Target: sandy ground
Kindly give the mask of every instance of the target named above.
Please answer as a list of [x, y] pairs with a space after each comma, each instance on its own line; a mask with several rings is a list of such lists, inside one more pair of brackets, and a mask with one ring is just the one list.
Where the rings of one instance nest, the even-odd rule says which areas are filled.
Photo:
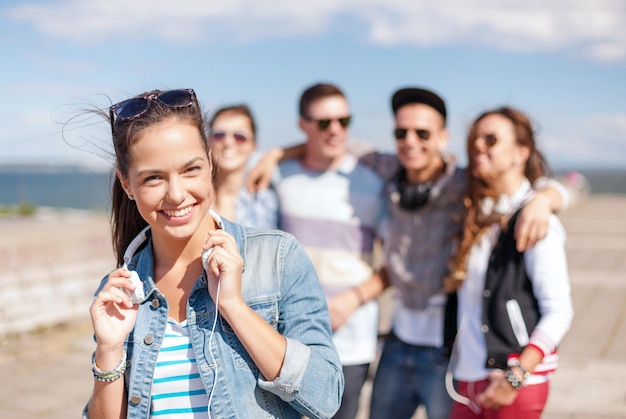
[[[591, 419], [626, 418], [626, 362], [624, 349], [626, 345], [626, 221], [626, 196], [593, 196], [560, 216], [568, 232], [567, 250], [576, 316], [571, 329], [560, 347], [561, 367], [552, 380], [551, 396], [544, 417], [550, 419]], [[40, 327], [27, 333], [10, 333], [0, 337], [0, 418], [39, 418], [56, 419], [78, 416], [91, 391], [90, 355], [93, 348], [91, 328], [86, 309], [91, 297], [89, 293], [82, 303], [85, 309], [70, 322]], [[0, 285], [4, 294], [8, 286], [2, 281], [15, 269], [30, 269], [57, 264], [70, 264], [96, 260], [107, 266], [113, 263], [109, 235], [108, 218], [103, 214], [80, 213], [50, 214], [31, 220], [0, 220]], [[85, 277], [85, 287], [91, 293], [105, 271], [100, 269], [91, 276]], [[366, 418], [370, 387], [369, 382], [363, 390], [363, 407], [358, 419]], [[388, 300], [382, 298], [383, 324], [388, 321], [389, 309]], [[0, 307], [0, 326], [8, 320], [3, 313], [4, 307]], [[415, 417], [425, 417], [420, 411]]]

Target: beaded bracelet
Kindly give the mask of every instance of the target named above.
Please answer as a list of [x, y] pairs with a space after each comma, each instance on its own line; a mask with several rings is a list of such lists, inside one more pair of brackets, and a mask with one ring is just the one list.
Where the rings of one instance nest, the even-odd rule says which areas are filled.
[[524, 368], [521, 364], [519, 360], [520, 359], [513, 359], [508, 361], [508, 366], [509, 368], [513, 368], [515, 367], [519, 368], [522, 373], [523, 377], [524, 381], [525, 380], [531, 377], [531, 373]]
[[510, 369], [512, 368], [507, 368], [505, 371], [505, 377], [511, 386], [516, 390], [520, 390], [523, 386], [523, 381], [519, 379], [519, 377]]
[[122, 357], [118, 365], [114, 369], [107, 371], [102, 370], [97, 367], [96, 363], [95, 354], [95, 350], [92, 356], [92, 370], [95, 380], [105, 382], [111, 382], [115, 381], [121, 377], [124, 373], [126, 369], [126, 363], [127, 355], [124, 349]]

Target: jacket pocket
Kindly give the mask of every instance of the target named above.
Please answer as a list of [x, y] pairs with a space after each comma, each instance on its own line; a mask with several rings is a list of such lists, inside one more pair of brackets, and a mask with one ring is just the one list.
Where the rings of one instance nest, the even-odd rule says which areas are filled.
[[[220, 315], [221, 326], [224, 332], [224, 338], [228, 345], [237, 368], [244, 369], [249, 369], [257, 373], [257, 368], [232, 328]], [[279, 313], [277, 300], [273, 298], [269, 300], [259, 301], [250, 303], [250, 307], [268, 323], [273, 328], [277, 330]]]

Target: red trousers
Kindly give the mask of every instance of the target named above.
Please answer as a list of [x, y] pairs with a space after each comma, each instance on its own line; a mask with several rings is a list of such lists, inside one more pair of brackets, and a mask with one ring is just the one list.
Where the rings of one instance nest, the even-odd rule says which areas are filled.
[[519, 390], [518, 395], [512, 405], [504, 406], [497, 410], [485, 408], [479, 405], [476, 399], [479, 394], [486, 389], [489, 384], [489, 379], [476, 382], [457, 382], [457, 392], [471, 400], [475, 410], [481, 410], [476, 413], [472, 408], [458, 402], [454, 403], [450, 417], [450, 419], [474, 419], [478, 418], [487, 419], [539, 419], [545, 407], [547, 401], [549, 390], [549, 380], [543, 383], [530, 385], [526, 386]]

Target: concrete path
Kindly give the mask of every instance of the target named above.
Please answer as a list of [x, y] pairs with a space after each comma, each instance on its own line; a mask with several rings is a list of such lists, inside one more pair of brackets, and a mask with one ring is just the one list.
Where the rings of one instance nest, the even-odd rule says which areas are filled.
[[[561, 217], [569, 234], [567, 247], [574, 302], [576, 312], [573, 326], [560, 347], [560, 368], [552, 380], [552, 389], [544, 419], [595, 419], [626, 418], [626, 196], [594, 196], [569, 211]], [[69, 324], [23, 335], [0, 338], [0, 419], [28, 419], [37, 418], [56, 419], [78, 417], [91, 392], [90, 354], [94, 348], [89, 321], [86, 317]], [[368, 406], [369, 382], [364, 391], [363, 405]], [[360, 412], [359, 418], [367, 418], [366, 408]], [[420, 412], [415, 417], [426, 417]]]
[[581, 419], [626, 418], [626, 199], [622, 197], [595, 197], [570, 211], [562, 217], [568, 236], [567, 250], [575, 313], [574, 323], [560, 348], [560, 367], [552, 380], [552, 389], [545, 417], [551, 419]]

